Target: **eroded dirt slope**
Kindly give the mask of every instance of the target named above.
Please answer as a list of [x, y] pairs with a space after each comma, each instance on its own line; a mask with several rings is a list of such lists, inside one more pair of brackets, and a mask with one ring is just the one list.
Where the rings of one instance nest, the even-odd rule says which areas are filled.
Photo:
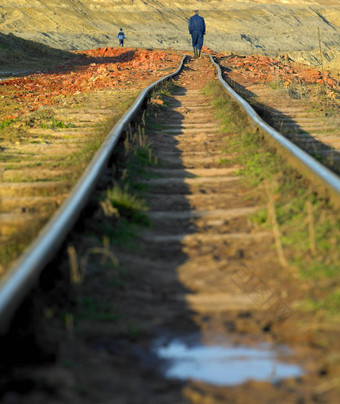
[[206, 45], [217, 51], [229, 50], [243, 53], [305, 51], [304, 59], [316, 63], [320, 62], [319, 49], [319, 38], [326, 58], [329, 62], [335, 58], [340, 46], [339, 37], [339, 5], [337, 1], [330, 0], [324, 1], [252, 1], [236, 2], [228, 0], [173, 2], [168, 1], [140, 0], [119, 1], [101, 0], [76, 2], [68, 0], [58, 3], [51, 0], [31, 1], [17, 0], [0, 4], [0, 32], [13, 34], [61, 49], [87, 49], [99, 46], [114, 46], [117, 42], [116, 34], [122, 26], [126, 33], [128, 46], [162, 48], [171, 47], [188, 50], [191, 46], [187, 26], [194, 9], [199, 8], [207, 24]]

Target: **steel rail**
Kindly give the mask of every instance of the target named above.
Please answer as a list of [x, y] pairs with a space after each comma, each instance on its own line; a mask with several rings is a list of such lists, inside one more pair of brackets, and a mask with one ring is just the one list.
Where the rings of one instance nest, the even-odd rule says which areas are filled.
[[187, 56], [184, 55], [179, 66], [176, 71], [158, 80], [143, 90], [130, 108], [111, 130], [101, 146], [96, 153], [88, 166], [71, 192], [60, 207], [41, 231], [37, 237], [0, 281], [0, 335], [7, 331], [13, 314], [25, 297], [33, 287], [43, 269], [55, 255], [67, 235], [74, 225], [91, 194], [112, 153], [129, 122], [131, 122], [142, 106], [148, 95], [155, 87], [179, 74], [182, 69]]
[[313, 178], [317, 179], [320, 186], [324, 188], [329, 196], [338, 208], [340, 204], [340, 178], [312, 157], [281, 134], [260, 118], [260, 117], [250, 105], [237, 93], [229, 86], [223, 78], [220, 66], [215, 61], [212, 55], [209, 55], [212, 62], [215, 66], [217, 68], [219, 80], [227, 91], [246, 112], [248, 115], [255, 123], [260, 128], [275, 141], [276, 146], [283, 148], [284, 154], [288, 153], [295, 161], [295, 165], [302, 165], [306, 174], [312, 173]]

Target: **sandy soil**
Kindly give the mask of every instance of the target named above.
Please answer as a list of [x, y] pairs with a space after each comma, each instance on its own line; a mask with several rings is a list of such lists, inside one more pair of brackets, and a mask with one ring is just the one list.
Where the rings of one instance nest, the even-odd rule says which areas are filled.
[[225, 0], [203, 1], [190, 0], [184, 3], [167, 1], [143, 0], [101, 0], [76, 2], [68, 0], [58, 3], [48, 0], [32, 1], [22, 0], [6, 2], [0, 6], [0, 31], [4, 34], [11, 33], [22, 38], [65, 50], [81, 50], [106, 46], [115, 46], [119, 43], [116, 36], [121, 26], [126, 34], [126, 45], [130, 47], [149, 48], [165, 48], [170, 47], [183, 50], [191, 50], [190, 36], [188, 30], [188, 19], [197, 7], [206, 21], [207, 28], [205, 40], [207, 46], [216, 51], [232, 51], [244, 54], [255, 53], [276, 55], [283, 52], [294, 52], [294, 57], [316, 64], [321, 63], [320, 44], [324, 55], [324, 63], [333, 63], [339, 56], [340, 43], [339, 39], [340, 15], [338, 2], [331, 0], [301, 1], [289, 0], [253, 1], [249, 0], [240, 2]]

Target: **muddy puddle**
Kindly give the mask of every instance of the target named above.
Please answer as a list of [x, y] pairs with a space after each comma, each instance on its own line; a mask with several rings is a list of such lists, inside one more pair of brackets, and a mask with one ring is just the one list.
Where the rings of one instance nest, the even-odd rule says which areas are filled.
[[248, 381], [266, 381], [274, 383], [287, 378], [297, 378], [304, 373], [303, 369], [290, 361], [292, 353], [286, 346], [273, 346], [267, 343], [250, 346], [244, 345], [237, 345], [218, 338], [213, 342], [203, 343], [197, 335], [190, 335], [186, 337], [171, 339], [172, 340], [159, 339], [155, 341], [152, 349], [154, 354], [163, 361], [163, 374], [167, 379], [190, 380], [199, 381], [218, 386], [234, 386], [242, 384]]

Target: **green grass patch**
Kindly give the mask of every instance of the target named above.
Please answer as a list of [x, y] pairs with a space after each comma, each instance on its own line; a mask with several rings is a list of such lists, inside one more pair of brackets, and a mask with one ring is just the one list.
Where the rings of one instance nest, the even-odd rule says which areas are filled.
[[317, 312], [322, 311], [329, 315], [339, 316], [340, 310], [340, 290], [337, 290], [320, 299], [306, 299], [302, 302], [302, 306], [306, 311]]
[[170, 80], [171, 81], [165, 81], [161, 83], [161, 87], [160, 85], [159, 87], [154, 89], [151, 94], [151, 98], [161, 98], [165, 96], [171, 96], [174, 91], [178, 88], [178, 86], [175, 82]]
[[12, 119], [5, 119], [1, 121], [0, 122], [0, 129], [3, 129], [8, 127], [16, 121], [14, 118]]
[[106, 220], [106, 223], [97, 223], [92, 225], [94, 228], [95, 233], [94, 236], [96, 237], [100, 234], [105, 234], [108, 238], [113, 246], [126, 249], [130, 251], [136, 249], [135, 241], [137, 233], [140, 227], [135, 223], [133, 223], [123, 217], [121, 217], [114, 220]]
[[126, 179], [129, 184], [135, 189], [142, 189], [136, 180], [136, 178], [143, 179], [150, 178], [153, 176], [148, 172], [148, 168], [156, 165], [157, 161], [154, 159], [150, 145], [147, 145], [143, 147], [137, 146], [134, 152], [134, 156], [130, 159], [127, 165], [127, 175]]
[[249, 125], [249, 120], [245, 112], [240, 107], [237, 103], [233, 102], [230, 97], [227, 96], [225, 91], [218, 81], [214, 80], [214, 81], [209, 82], [203, 91], [204, 94], [208, 95], [213, 96], [213, 100], [211, 101], [211, 105], [215, 108], [216, 112], [215, 115], [216, 119], [220, 121], [220, 129], [224, 132], [230, 134], [242, 132], [251, 130], [251, 127]]
[[118, 211], [120, 216], [137, 223], [148, 224], [146, 212], [147, 212], [147, 207], [143, 199], [130, 192], [127, 186], [122, 189], [119, 185], [115, 185], [112, 189], [108, 189], [106, 192], [106, 197], [110, 202], [114, 208]]
[[72, 128], [77, 127], [73, 124], [69, 123], [67, 124], [60, 120], [58, 120], [54, 118], [52, 118], [50, 123], [41, 123], [39, 126], [39, 127], [47, 129], [66, 128]]

